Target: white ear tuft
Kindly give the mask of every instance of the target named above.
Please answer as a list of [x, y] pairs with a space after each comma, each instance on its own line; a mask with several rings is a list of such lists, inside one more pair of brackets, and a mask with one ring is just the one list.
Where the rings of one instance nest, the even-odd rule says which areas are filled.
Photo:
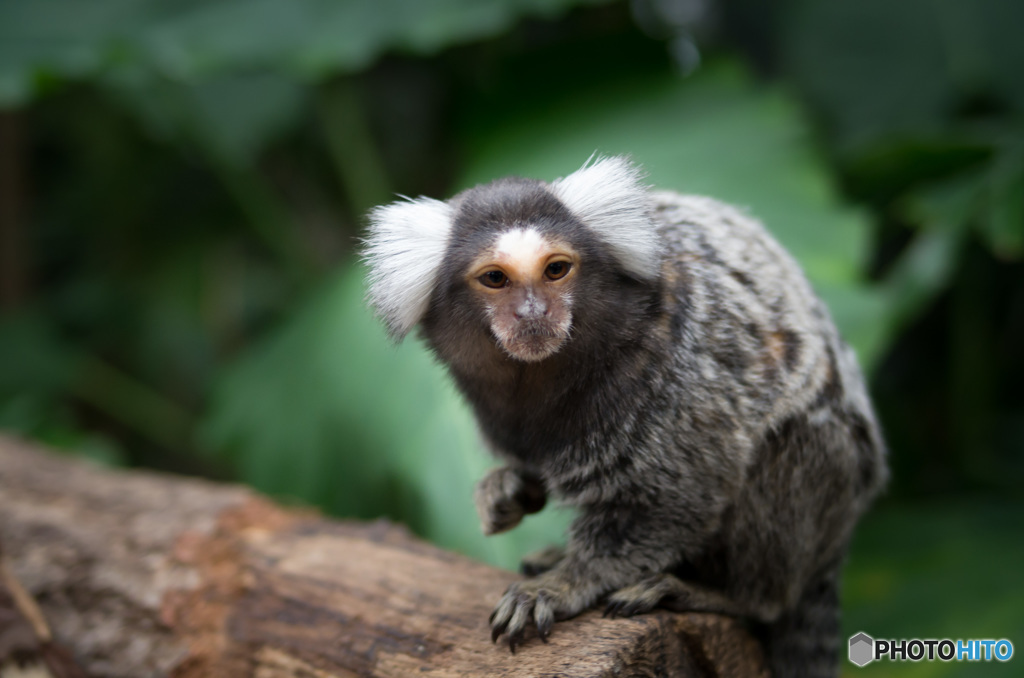
[[392, 338], [400, 341], [422, 318], [426, 311], [452, 227], [452, 208], [445, 202], [422, 197], [414, 200], [408, 199], [375, 208], [370, 214], [370, 231], [363, 257], [369, 268], [368, 301], [385, 323]]
[[650, 279], [659, 275], [659, 257], [661, 245], [654, 222], [649, 215], [650, 201], [647, 189], [641, 182], [643, 173], [625, 157], [616, 156], [589, 160], [579, 171], [551, 183], [552, 191], [582, 222], [597, 233], [611, 248], [616, 257], [626, 270], [643, 279]]

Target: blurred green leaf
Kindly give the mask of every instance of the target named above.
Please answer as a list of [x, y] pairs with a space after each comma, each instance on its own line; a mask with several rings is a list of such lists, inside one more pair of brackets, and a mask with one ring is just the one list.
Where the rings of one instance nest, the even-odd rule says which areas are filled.
[[905, 200], [903, 210], [905, 217], [911, 222], [919, 225], [924, 228], [952, 233], [963, 231], [970, 227], [972, 216], [978, 206], [985, 187], [986, 177], [984, 171], [970, 171], [941, 182], [934, 182], [911, 194]]
[[525, 552], [558, 539], [565, 526], [566, 514], [550, 510], [543, 516], [530, 518], [511, 534], [484, 540], [472, 504], [472, 486], [489, 465], [471, 417], [444, 373], [419, 342], [409, 339], [400, 348], [391, 345], [363, 302], [363, 269], [353, 265], [326, 285], [280, 327], [250, 349], [227, 370], [214, 397], [203, 435], [207, 445], [231, 456], [243, 480], [274, 495], [300, 497], [344, 516], [370, 518], [385, 515], [408, 524], [418, 533], [442, 545], [506, 567], [514, 567]]
[[[428, 54], [454, 43], [495, 35], [523, 15], [549, 15], [587, 0], [502, 0], [487, 2], [468, 0], [349, 0], [341, 3], [321, 0], [295, 0], [283, 3], [272, 0], [229, 0], [203, 3], [160, 23], [147, 38], [153, 53], [167, 70], [186, 77], [230, 68], [275, 65], [282, 65], [295, 74], [318, 78], [330, 73], [361, 69], [387, 49], [399, 49]], [[265, 31], [269, 25], [274, 27], [272, 34]]]
[[850, 153], [845, 157], [847, 173], [856, 193], [868, 200], [883, 204], [899, 198], [904, 191], [915, 189], [930, 181], [942, 181], [964, 172], [983, 167], [991, 161], [994, 151], [991, 141], [979, 135], [960, 132], [900, 136], [858, 146], [855, 153]]
[[1, 0], [0, 5], [0, 106], [23, 103], [38, 94], [40, 79], [45, 75], [75, 79], [123, 70], [151, 77], [194, 82], [233, 73], [268, 69], [308, 79], [318, 79], [363, 68], [387, 50], [395, 49], [427, 54], [456, 43], [498, 34], [522, 16], [552, 16], [574, 5], [597, 4], [608, 0], [399, 0], [205, 0], [97, 0], [84, 4], [71, 0]]
[[884, 288], [890, 299], [892, 320], [895, 329], [904, 327], [918, 315], [945, 287], [952, 276], [963, 239], [963, 234], [955, 231], [937, 230], [919, 234], [895, 262], [884, 282]]
[[98, 463], [110, 466], [126, 466], [127, 457], [117, 441], [107, 436], [83, 430], [67, 407], [52, 397], [47, 397], [37, 393], [25, 393], [10, 397], [0, 397], [0, 430], [7, 434], [12, 433], [36, 440], [60, 451], [89, 459]]
[[50, 321], [31, 312], [0, 317], [0, 356], [7, 357], [0, 372], [0, 429], [32, 437], [54, 447], [109, 465], [123, 465], [125, 457], [116, 442], [104, 435], [84, 431], [77, 425], [69, 409], [61, 400], [63, 395], [75, 385], [83, 362], [78, 351], [60, 339]]
[[[843, 638], [863, 631], [876, 638], [1007, 638], [1016, 644], [1024, 634], [1024, 589], [1016, 573], [1024, 557], [1024, 542], [1019, 538], [1024, 510], [1019, 504], [1001, 505], [978, 500], [931, 503], [915, 506], [884, 506], [868, 514], [855, 536], [843, 584]], [[1013, 659], [1009, 663], [934, 662], [875, 662], [859, 670], [844, 661], [844, 676], [914, 676], [922, 678], [937, 676], [1019, 675]]]
[[139, 117], [154, 136], [174, 143], [194, 145], [206, 149], [219, 161], [234, 166], [243, 167], [253, 164], [265, 144], [293, 126], [304, 109], [307, 89], [293, 80], [273, 73], [251, 73], [210, 78], [192, 86], [171, 81], [133, 78], [113, 80], [109, 83], [122, 102]]
[[91, 356], [82, 355], [70, 390], [78, 399], [104, 412], [169, 450], [183, 449], [187, 444], [194, 425], [195, 416], [158, 390], [113, 366]]
[[1019, 259], [1024, 257], [1024, 153], [1019, 149], [1013, 149], [1004, 154], [993, 166], [989, 192], [986, 196], [986, 212], [982, 218], [982, 232], [995, 254], [1004, 259]]
[[982, 168], [967, 171], [945, 180], [931, 182], [904, 197], [901, 207], [903, 217], [921, 229], [892, 264], [881, 286], [889, 300], [891, 327], [894, 331], [906, 326], [928, 307], [935, 297], [947, 287], [952, 277], [969, 230], [978, 223], [994, 250], [1011, 259], [1024, 250], [1024, 162], [1018, 167], [1003, 160]]
[[1024, 102], [1024, 87], [1019, 76], [1019, 65], [1024, 59], [1024, 49], [1014, 27], [1024, 24], [1024, 4], [1010, 0], [905, 0], [895, 3], [884, 0], [802, 0], [795, 2], [781, 43], [788, 67], [813, 103], [825, 114], [843, 149], [881, 137], [941, 129], [960, 104], [981, 98], [1021, 107]]
[[227, 75], [193, 84], [137, 78], [107, 78], [107, 85], [126, 108], [135, 114], [154, 137], [202, 155], [247, 219], [245, 223], [268, 250], [276, 256], [295, 283], [306, 282], [317, 267], [315, 258], [294, 230], [293, 218], [285, 204], [255, 168], [260, 155], [267, 145], [294, 127], [306, 109], [308, 91], [306, 87], [286, 77], [270, 73]]
[[0, 106], [5, 107], [27, 103], [50, 79], [78, 79], [92, 77], [114, 59], [142, 23], [147, 12], [153, 12], [155, 3], [147, 5], [131, 0], [103, 0], [87, 3], [79, 3], [68, 0], [43, 0], [28, 2], [17, 0], [0, 0]]
[[910, 221], [919, 225], [923, 228], [904, 249], [890, 268], [882, 284], [882, 288], [889, 299], [893, 330], [904, 327], [917, 317], [946, 286], [951, 278], [964, 240], [985, 187], [985, 174], [980, 171], [972, 171], [945, 181], [933, 183], [910, 195], [904, 203], [903, 212]]
[[77, 364], [77, 356], [56, 334], [51, 323], [39, 315], [31, 313], [0, 316], [0, 356], [17, 357], [17, 360], [6, 360], [0, 374], [0, 400], [30, 393], [51, 397], [65, 389], [73, 377]]

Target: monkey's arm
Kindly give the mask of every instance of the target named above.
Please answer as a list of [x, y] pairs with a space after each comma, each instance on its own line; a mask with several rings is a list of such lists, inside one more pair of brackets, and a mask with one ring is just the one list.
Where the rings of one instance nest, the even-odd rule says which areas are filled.
[[507, 466], [493, 469], [477, 483], [474, 494], [474, 501], [484, 534], [488, 536], [506, 531], [516, 526], [526, 514], [535, 513], [541, 510], [546, 502], [546, 491], [542, 482], [539, 478], [521, 469]]

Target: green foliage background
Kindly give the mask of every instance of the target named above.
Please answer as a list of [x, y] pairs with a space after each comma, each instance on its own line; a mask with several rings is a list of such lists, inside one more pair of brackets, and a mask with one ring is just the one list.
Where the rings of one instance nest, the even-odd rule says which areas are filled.
[[[592, 153], [628, 153], [647, 167], [653, 185], [716, 196], [749, 208], [798, 257], [866, 367], [891, 446], [893, 487], [856, 537], [844, 594], [848, 628], [884, 637], [1004, 637], [1024, 644], [1024, 591], [1017, 572], [1024, 559], [1024, 508], [1017, 495], [1024, 473], [1024, 161], [1024, 4], [1010, 0], [793, 0], [772, 4], [740, 0], [635, 0], [631, 3], [570, 0], [204, 0], [0, 1], [0, 427], [112, 464], [142, 465], [244, 481], [282, 500], [311, 503], [342, 517], [390, 516], [437, 543], [509, 568], [526, 551], [560, 538], [568, 513], [551, 508], [508, 535], [480, 537], [470, 499], [472, 484], [490, 464], [463, 403], [417, 340], [392, 347], [362, 303], [362, 271], [354, 256], [366, 209], [398, 194], [442, 196], [508, 173], [552, 179], [577, 169]], [[928, 663], [871, 665], [865, 674], [970, 675], [978, 666]]]

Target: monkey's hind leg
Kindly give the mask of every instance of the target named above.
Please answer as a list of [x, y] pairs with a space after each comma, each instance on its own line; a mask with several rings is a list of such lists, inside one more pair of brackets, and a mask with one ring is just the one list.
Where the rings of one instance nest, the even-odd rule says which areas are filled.
[[550, 546], [539, 551], [529, 554], [522, 559], [520, 566], [520, 570], [523, 575], [527, 577], [535, 577], [554, 568], [565, 556], [565, 548], [561, 546]]
[[604, 616], [619, 617], [631, 616], [648, 612], [658, 606], [675, 611], [713, 612], [734, 616], [743, 616], [740, 607], [725, 595], [702, 586], [684, 581], [669, 573], [661, 573], [642, 580], [637, 583], [614, 592], [608, 598]]

